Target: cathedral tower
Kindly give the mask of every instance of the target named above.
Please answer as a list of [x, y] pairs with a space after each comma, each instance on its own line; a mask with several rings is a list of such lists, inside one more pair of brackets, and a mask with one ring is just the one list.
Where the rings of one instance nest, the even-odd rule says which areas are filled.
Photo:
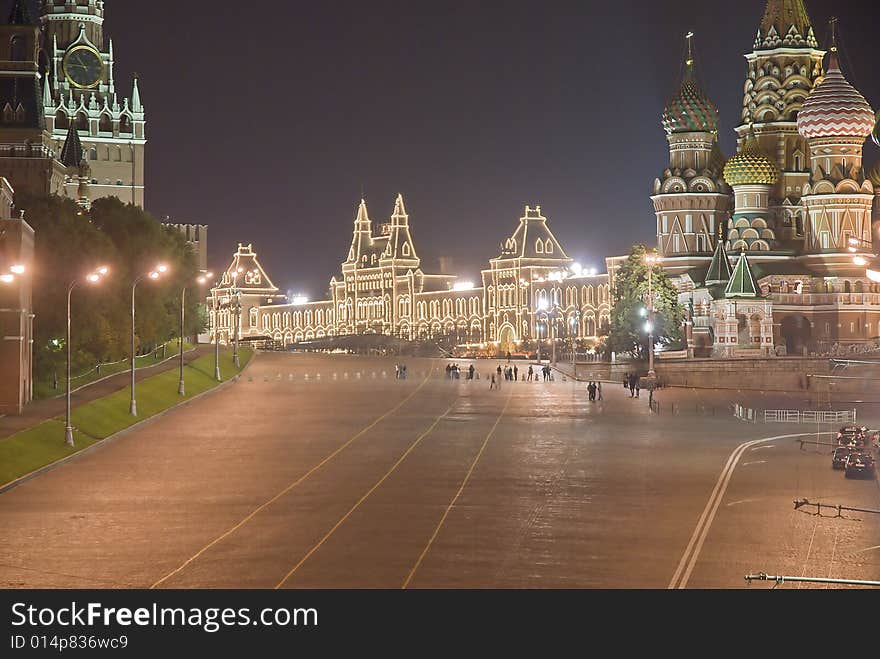
[[775, 161], [780, 174], [772, 192], [770, 204], [770, 223], [778, 238], [789, 242], [790, 247], [798, 247], [805, 237], [797, 230], [804, 226], [801, 207], [799, 203], [803, 188], [809, 179], [808, 155], [805, 140], [798, 134], [796, 120], [801, 106], [822, 74], [822, 60], [826, 52], [820, 49], [803, 0], [768, 0], [753, 46], [753, 51], [745, 56], [748, 64], [740, 126], [736, 130], [742, 145], [751, 129], [762, 149]]
[[[144, 154], [146, 141], [145, 114], [136, 77], [132, 83], [130, 94], [120, 89], [115, 78], [113, 41], [105, 38], [103, 28], [105, 3], [101, 0], [42, 0], [40, 12], [42, 35], [38, 64], [44, 75], [44, 86], [41, 104], [47, 130], [57, 153], [61, 151], [71, 123], [76, 125], [92, 175], [89, 190], [92, 199], [115, 195], [124, 202], [144, 206]], [[79, 181], [74, 178], [67, 181], [68, 196], [78, 198]]]
[[746, 140], [740, 151], [727, 162], [724, 169], [724, 178], [734, 189], [735, 209], [728, 223], [727, 237], [728, 247], [731, 251], [770, 251], [778, 247], [775, 233], [769, 220], [770, 201], [773, 189], [779, 179], [780, 174], [776, 164], [761, 148], [756, 138], [750, 135]]
[[827, 74], [817, 85], [803, 105], [797, 123], [800, 135], [807, 140], [810, 156], [810, 182], [804, 189], [803, 202], [807, 210], [806, 250], [810, 252], [827, 252], [846, 253], [850, 238], [854, 238], [863, 244], [872, 241], [871, 216], [874, 197], [873, 187], [862, 166], [862, 154], [863, 146], [874, 126], [874, 112], [863, 96], [845, 78], [839, 65], [836, 45], [832, 45]]
[[710, 256], [714, 249], [713, 240], [726, 219], [730, 201], [729, 190], [721, 175], [724, 159], [717, 142], [718, 124], [718, 110], [697, 82], [691, 40], [694, 34], [688, 33], [688, 50], [683, 81], [662, 114], [662, 123], [669, 145], [670, 161], [661, 178], [655, 179], [652, 199], [657, 220], [658, 251], [665, 257]]

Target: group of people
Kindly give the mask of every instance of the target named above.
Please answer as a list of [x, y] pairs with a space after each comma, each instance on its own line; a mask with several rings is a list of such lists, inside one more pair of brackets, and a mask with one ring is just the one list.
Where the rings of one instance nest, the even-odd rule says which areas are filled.
[[[447, 364], [445, 369], [447, 379], [460, 379], [461, 375], [461, 370], [458, 364]], [[466, 371], [466, 380], [472, 380], [475, 378], [475, 368], [472, 363]]]
[[407, 368], [405, 364], [395, 364], [395, 379], [406, 379], [406, 368]]
[[639, 397], [640, 389], [640, 379], [637, 373], [631, 373], [627, 372], [624, 377], [623, 384], [625, 389], [629, 388], [632, 397]]
[[590, 401], [602, 400], [602, 385], [600, 381], [589, 381], [587, 388], [588, 392], [589, 400]]
[[[491, 375], [490, 389], [500, 389], [502, 380], [513, 381], [521, 381], [526, 382], [537, 381], [537, 377], [533, 365], [529, 365], [527, 371], [523, 373], [520, 379], [520, 370], [517, 365], [503, 367], [499, 365], [495, 373]], [[553, 381], [552, 368], [547, 365], [542, 367], [543, 381]]]

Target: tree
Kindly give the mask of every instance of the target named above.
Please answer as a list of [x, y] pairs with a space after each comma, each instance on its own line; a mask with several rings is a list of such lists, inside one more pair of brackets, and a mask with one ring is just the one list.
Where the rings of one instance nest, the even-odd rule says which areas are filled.
[[[638, 359], [646, 358], [648, 347], [648, 334], [645, 330], [648, 295], [648, 265], [646, 261], [647, 247], [640, 244], [633, 247], [627, 260], [616, 273], [613, 295], [613, 305], [605, 348], [607, 352], [626, 353]], [[654, 341], [666, 345], [679, 345], [683, 339], [682, 325], [685, 314], [678, 302], [678, 291], [663, 271], [659, 263], [654, 263], [651, 270], [654, 316]]]
[[[83, 212], [70, 200], [54, 196], [32, 198], [19, 193], [16, 198], [16, 208], [26, 211], [25, 219], [35, 230], [35, 256], [33, 276], [35, 376], [39, 379], [49, 378], [54, 371], [62, 372], [66, 357], [64, 347], [67, 285], [103, 264], [109, 267], [111, 275], [101, 282], [97, 291], [89, 291], [82, 285], [74, 291], [72, 303], [72, 366], [75, 372], [82, 372], [99, 362], [116, 361], [130, 357], [130, 298], [132, 281], [162, 261], [169, 266], [169, 275], [158, 282], [145, 282], [138, 286], [136, 300], [136, 341], [139, 352], [149, 351], [154, 346], [179, 335], [180, 293], [182, 286], [194, 281], [197, 271], [194, 254], [180, 233], [164, 226], [142, 209], [114, 198], [96, 199], [90, 213]], [[187, 335], [194, 335], [204, 328], [204, 316], [197, 313], [201, 295], [193, 282], [187, 296]]]

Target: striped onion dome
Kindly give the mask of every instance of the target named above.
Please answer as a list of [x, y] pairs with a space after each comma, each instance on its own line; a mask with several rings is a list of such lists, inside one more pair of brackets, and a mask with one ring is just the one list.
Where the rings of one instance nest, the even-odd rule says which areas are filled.
[[686, 132], [704, 132], [717, 133], [718, 125], [718, 111], [715, 105], [702, 90], [696, 80], [693, 69], [693, 61], [689, 60], [683, 81], [679, 89], [669, 102], [661, 115], [661, 123], [667, 135]]
[[873, 127], [872, 138], [875, 144], [880, 148], [880, 111], [878, 111], [876, 115], [874, 129]]
[[729, 159], [724, 168], [723, 175], [726, 182], [731, 186], [753, 184], [760, 184], [773, 185], [779, 180], [779, 170], [777, 166], [761, 148], [755, 136], [748, 136], [740, 152]]
[[832, 52], [827, 73], [823, 80], [815, 87], [803, 104], [797, 118], [797, 129], [803, 138], [842, 137], [868, 138], [875, 126], [875, 116], [871, 107], [862, 95], [845, 78], [840, 69], [836, 52]]

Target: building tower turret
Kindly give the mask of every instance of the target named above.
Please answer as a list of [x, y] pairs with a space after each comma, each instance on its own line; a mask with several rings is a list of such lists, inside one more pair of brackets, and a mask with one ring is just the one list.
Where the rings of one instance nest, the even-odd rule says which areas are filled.
[[728, 221], [727, 239], [728, 247], [732, 252], [745, 250], [760, 251], [774, 250], [777, 246], [776, 236], [769, 220], [771, 197], [774, 186], [779, 181], [779, 172], [776, 163], [762, 150], [755, 136], [749, 136], [738, 153], [727, 162], [724, 169], [724, 178], [734, 189], [735, 206], [734, 213]]
[[723, 226], [730, 204], [729, 190], [721, 175], [724, 159], [717, 142], [718, 126], [718, 110], [702, 89], [697, 80], [692, 44], [693, 33], [687, 33], [687, 55], [682, 83], [663, 111], [661, 120], [669, 145], [670, 161], [661, 178], [655, 179], [652, 199], [657, 220], [658, 251], [665, 257], [708, 256], [712, 254], [718, 227]]
[[801, 106], [822, 74], [822, 60], [826, 51], [820, 50], [803, 0], [768, 0], [751, 53], [745, 55], [748, 67], [740, 126], [736, 128], [741, 148], [751, 130], [764, 152], [773, 159], [780, 173], [771, 194], [769, 223], [779, 240], [787, 242], [789, 247], [797, 248], [805, 237], [797, 230], [804, 227], [803, 210], [799, 202], [804, 186], [809, 179], [806, 141], [798, 134], [796, 120]]
[[874, 112], [863, 96], [845, 78], [839, 65], [836, 43], [831, 44], [827, 75], [817, 85], [804, 103], [797, 122], [800, 135], [807, 140], [810, 156], [810, 179], [804, 190], [803, 201], [808, 217], [805, 249], [810, 252], [823, 252], [846, 253], [850, 238], [866, 241], [871, 241], [871, 216], [875, 189], [862, 168], [862, 154], [863, 146], [874, 126]]

